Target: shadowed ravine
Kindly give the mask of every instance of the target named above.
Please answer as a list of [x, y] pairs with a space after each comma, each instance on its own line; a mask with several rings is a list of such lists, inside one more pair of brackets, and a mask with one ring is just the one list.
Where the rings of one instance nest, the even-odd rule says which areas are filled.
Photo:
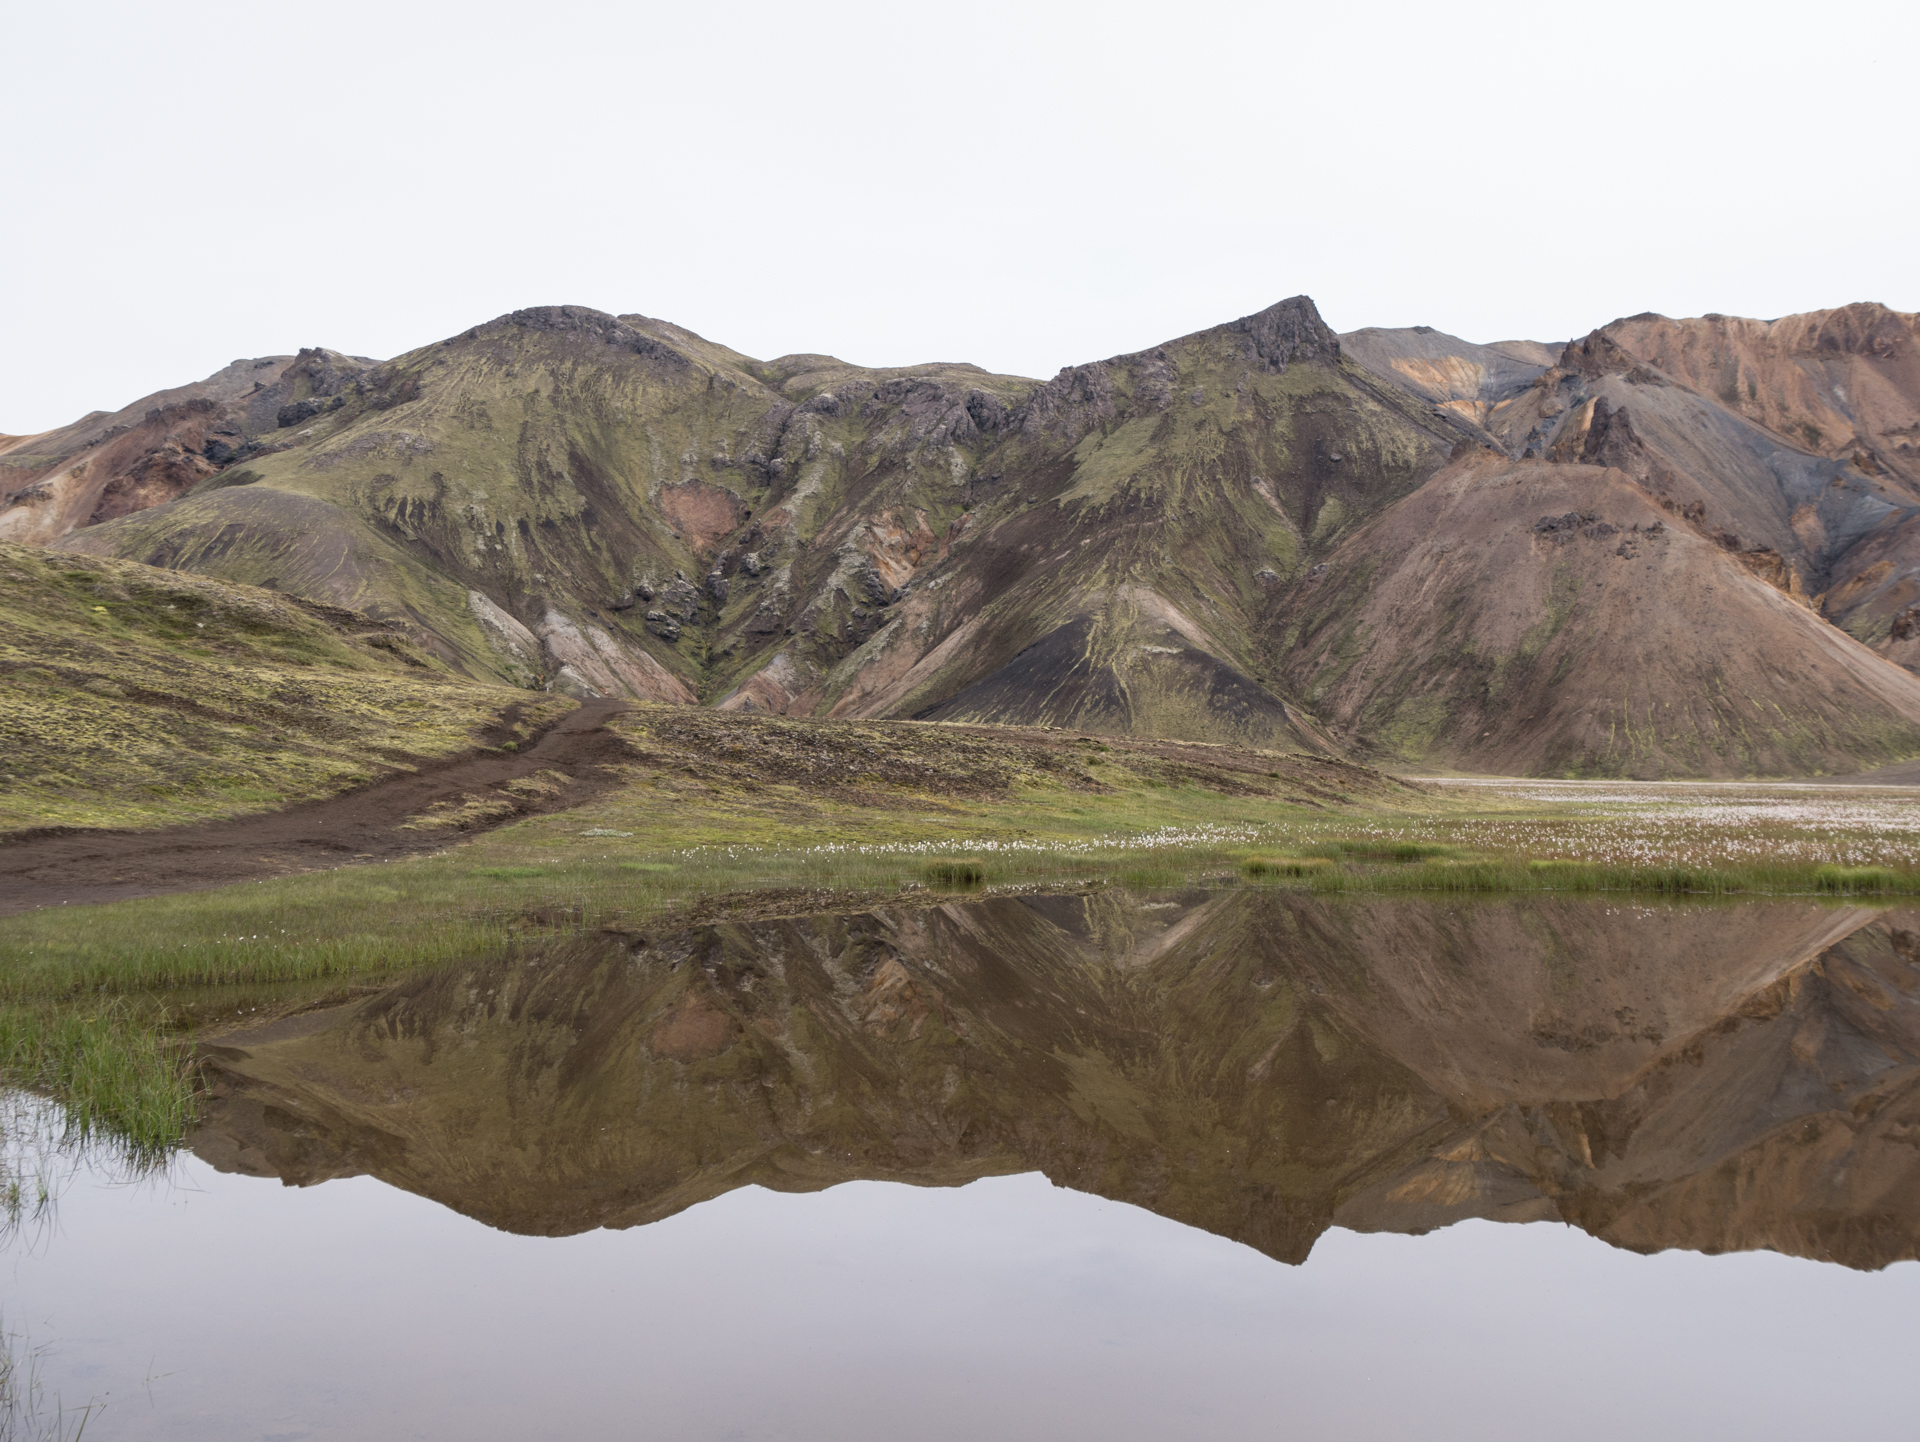
[[308, 1184], [365, 1172], [508, 1231], [554, 1235], [650, 1222], [747, 1183], [800, 1192], [859, 1177], [948, 1185], [989, 1174], [1040, 1170], [1058, 1184], [1127, 1201], [1299, 1263], [1328, 1227], [1417, 1233], [1465, 1218], [1562, 1219], [1625, 1249], [1773, 1250], [1875, 1269], [1920, 1250], [1920, 915], [1799, 902], [1687, 905], [1575, 900], [1330, 899], [1271, 889], [982, 899], [640, 934], [598, 933], [560, 946], [412, 979], [345, 1007], [296, 1017], [207, 1048], [213, 1100], [192, 1148], [215, 1166]]

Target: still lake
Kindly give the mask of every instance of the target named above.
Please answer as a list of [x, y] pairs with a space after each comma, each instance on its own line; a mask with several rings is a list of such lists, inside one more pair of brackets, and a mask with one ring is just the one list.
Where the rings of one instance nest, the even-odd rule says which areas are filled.
[[41, 1107], [17, 1104], [11, 1165], [51, 1176], [58, 1198], [8, 1237], [0, 1309], [47, 1402], [96, 1403], [87, 1438], [1219, 1438], [1774, 1437], [1911, 1430], [1920, 1275], [1920, 914], [1796, 901], [1719, 905], [1590, 899], [1334, 898], [1242, 887], [1216, 892], [1003, 897], [595, 934], [345, 997], [211, 1043], [205, 1122], [162, 1174], [129, 1179], [102, 1154], [29, 1145]]

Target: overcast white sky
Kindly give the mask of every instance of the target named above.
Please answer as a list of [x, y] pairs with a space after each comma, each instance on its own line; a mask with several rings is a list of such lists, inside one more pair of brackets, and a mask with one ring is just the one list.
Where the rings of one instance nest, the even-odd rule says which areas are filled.
[[35, 432], [206, 374], [232, 359], [320, 344], [384, 358], [523, 305], [566, 302], [663, 316], [755, 356], [821, 350], [869, 365], [956, 358], [1030, 376], [1168, 339], [1306, 291], [1336, 328], [1425, 323], [1474, 339], [1562, 339], [1635, 311], [1775, 315], [1865, 299], [1920, 310], [1920, 187], [1915, 184], [1917, 8], [1908, 3], [1338, 4], [842, 4], [366, 3], [290, 6], [193, 0], [167, 5], [73, 1], [6, 7], [0, 137], [6, 219], [0, 226], [0, 431]]

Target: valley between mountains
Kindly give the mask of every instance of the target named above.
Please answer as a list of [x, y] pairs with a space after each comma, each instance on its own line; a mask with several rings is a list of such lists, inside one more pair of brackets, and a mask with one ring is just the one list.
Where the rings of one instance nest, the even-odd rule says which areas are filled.
[[[802, 718], [924, 720], [1061, 728], [1096, 737], [1159, 737], [1423, 769], [1561, 777], [1704, 778], [1854, 774], [1920, 756], [1920, 318], [1865, 304], [1777, 320], [1627, 318], [1570, 343], [1473, 344], [1421, 327], [1338, 334], [1299, 296], [1246, 318], [1037, 381], [954, 363], [871, 370], [817, 354], [756, 361], [666, 321], [562, 306], [520, 310], [382, 363], [319, 348], [251, 361], [42, 436], [0, 438], [0, 541], [13, 542], [15, 588], [162, 587], [272, 611], [339, 663], [485, 711], [483, 692], [501, 687]], [[16, 633], [0, 685], [35, 696], [64, 675]]]

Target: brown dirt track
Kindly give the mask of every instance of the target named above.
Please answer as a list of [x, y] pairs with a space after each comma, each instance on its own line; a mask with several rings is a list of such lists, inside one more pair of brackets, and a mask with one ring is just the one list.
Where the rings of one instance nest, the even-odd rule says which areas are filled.
[[628, 744], [603, 724], [626, 703], [602, 699], [584, 703], [514, 753], [486, 747], [448, 759], [432, 760], [339, 796], [275, 812], [150, 831], [50, 829], [0, 837], [0, 916], [58, 904], [90, 904], [214, 887], [234, 882], [437, 851], [466, 833], [437, 828], [402, 830], [404, 823], [438, 805], [456, 805], [473, 794], [501, 796], [496, 787], [544, 771], [558, 771], [572, 780], [556, 794], [517, 802], [519, 815], [572, 808], [617, 783], [612, 767], [632, 758]]

